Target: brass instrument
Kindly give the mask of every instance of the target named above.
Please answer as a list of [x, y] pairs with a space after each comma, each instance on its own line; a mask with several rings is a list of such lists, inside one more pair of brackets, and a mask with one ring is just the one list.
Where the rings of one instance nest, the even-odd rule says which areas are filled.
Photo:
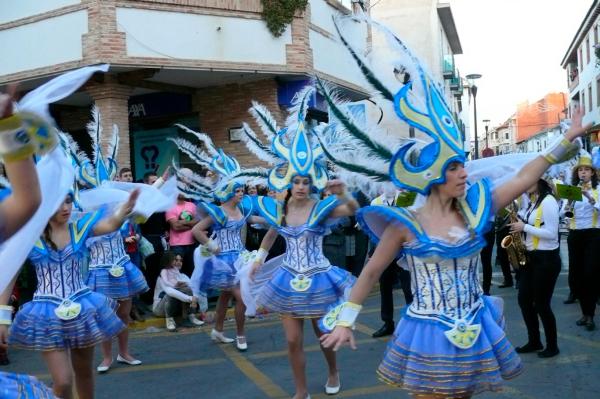
[[[515, 271], [525, 266], [526, 262], [526, 248], [520, 232], [516, 233], [511, 233], [503, 238], [501, 242], [501, 247], [507, 251], [509, 261]], [[514, 201], [509, 207], [509, 216], [510, 223], [515, 223], [519, 220], [517, 215], [518, 207], [516, 201]]]
[[565, 218], [573, 218], [574, 216], [574, 200], [569, 200], [566, 205], [564, 214]]
[[[587, 198], [590, 203], [593, 203], [594, 200], [592, 196], [589, 192], [592, 188], [591, 184], [589, 181], [588, 183], [584, 183], [581, 185], [582, 195]], [[574, 216], [574, 204], [575, 200], [569, 200], [565, 208], [565, 210], [564, 214], [565, 218], [573, 218]]]

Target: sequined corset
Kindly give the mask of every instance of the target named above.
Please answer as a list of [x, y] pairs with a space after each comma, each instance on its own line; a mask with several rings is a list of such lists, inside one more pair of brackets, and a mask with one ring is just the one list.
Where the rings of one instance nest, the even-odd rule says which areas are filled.
[[325, 231], [325, 227], [321, 226], [309, 227], [305, 223], [304, 225], [291, 227], [292, 226], [281, 227], [278, 232], [286, 239], [286, 251], [284, 255], [283, 266], [294, 274], [302, 274], [308, 276], [323, 271], [328, 270], [331, 266], [329, 261], [323, 254], [322, 244]]
[[241, 239], [241, 231], [247, 220], [244, 217], [243, 219], [234, 221], [228, 221], [224, 227], [214, 229], [213, 239], [218, 243], [221, 253], [232, 252], [239, 252], [245, 249]]
[[48, 250], [47, 256], [34, 256], [30, 258], [34, 265], [38, 282], [37, 288], [34, 297], [44, 297], [67, 298], [73, 294], [88, 287], [84, 283], [82, 273], [82, 267], [86, 258], [81, 254], [74, 254], [71, 244], [59, 251]]
[[411, 282], [414, 299], [408, 310], [408, 314], [415, 317], [432, 318], [447, 322], [465, 319], [469, 319], [475, 315], [482, 304], [481, 296], [482, 290], [478, 281], [478, 273], [479, 251], [467, 257], [457, 258], [443, 258], [439, 257], [421, 258], [411, 255], [406, 255], [412, 278]]
[[129, 258], [125, 250], [122, 236], [118, 230], [112, 233], [100, 236], [92, 237], [85, 241], [90, 253], [90, 261], [89, 268], [108, 267], [121, 264], [129, 260]]

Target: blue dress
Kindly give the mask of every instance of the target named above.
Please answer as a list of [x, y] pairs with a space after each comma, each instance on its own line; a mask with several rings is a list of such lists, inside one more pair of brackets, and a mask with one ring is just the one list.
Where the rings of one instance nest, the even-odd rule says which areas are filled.
[[26, 375], [0, 372], [0, 398], [5, 399], [54, 399], [56, 398], [49, 388], [34, 377]]
[[130, 298], [149, 289], [145, 279], [140, 269], [131, 262], [130, 258], [125, 251], [122, 235], [118, 230], [109, 234], [88, 238], [86, 244], [90, 252], [90, 256], [89, 271], [86, 283], [93, 291], [101, 293], [112, 299], [123, 300]]
[[254, 300], [256, 308], [264, 308], [268, 311], [298, 318], [317, 318], [322, 316], [338, 303], [346, 299], [355, 281], [354, 276], [339, 267], [331, 265], [323, 253], [323, 238], [327, 229], [326, 220], [331, 211], [340, 203], [334, 195], [315, 204], [306, 223], [299, 226], [282, 226], [282, 204], [268, 197], [255, 197], [257, 211], [283, 236], [286, 242], [286, 253], [267, 262], [261, 267], [254, 280], [256, 284], [249, 289], [253, 292], [243, 294], [246, 298], [249, 294]]
[[92, 291], [85, 284], [82, 277], [82, 266], [86, 259], [87, 252], [84, 244], [94, 225], [100, 218], [100, 213], [96, 212], [86, 215], [76, 222], [68, 225], [72, 241], [62, 250], [54, 250], [42, 239], [38, 240], [29, 257], [35, 268], [38, 284], [32, 301], [22, 306], [16, 315], [9, 338], [9, 344], [21, 348], [44, 351], [91, 347], [103, 341], [109, 340], [123, 330], [125, 326], [115, 313], [117, 303], [104, 295]]
[[194, 269], [191, 279], [192, 290], [196, 295], [206, 296], [209, 290], [226, 290], [231, 289], [237, 285], [236, 275], [239, 267], [238, 258], [246, 249], [242, 241], [241, 230], [246, 225], [248, 217], [252, 216], [252, 203], [249, 197], [245, 197], [238, 206], [243, 218], [236, 220], [230, 220], [225, 212], [219, 207], [213, 204], [200, 203], [201, 207], [213, 221], [213, 234], [211, 238], [218, 245], [220, 252], [214, 256], [207, 248], [201, 245], [194, 250]]
[[357, 218], [363, 229], [377, 243], [386, 226], [392, 223], [408, 228], [415, 236], [414, 240], [404, 244], [402, 251], [406, 256], [411, 275], [411, 283], [414, 299], [398, 324], [393, 337], [388, 346], [377, 372], [380, 378], [386, 383], [404, 388], [413, 394], [438, 394], [451, 397], [472, 395], [487, 390], [500, 390], [502, 380], [513, 378], [522, 372], [521, 361], [505, 335], [502, 298], [484, 296], [478, 280], [479, 253], [485, 242], [482, 235], [488, 225], [491, 203], [491, 194], [486, 182], [480, 195], [473, 195], [468, 204], [463, 204], [470, 232], [465, 230], [456, 242], [451, 243], [445, 240], [429, 237], [411, 212], [405, 209], [383, 206], [372, 206], [361, 209], [358, 213]]

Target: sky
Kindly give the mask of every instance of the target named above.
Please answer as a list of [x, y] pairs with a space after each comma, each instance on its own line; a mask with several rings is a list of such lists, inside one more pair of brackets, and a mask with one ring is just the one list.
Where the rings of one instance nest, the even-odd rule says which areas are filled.
[[483, 77], [478, 80], [477, 104], [478, 124], [483, 127], [482, 119], [491, 119], [490, 128], [502, 123], [516, 111], [517, 104], [527, 101], [536, 102], [550, 92], [568, 92], [566, 74], [560, 63], [593, 1], [589, 0], [449, 0], [464, 54], [456, 56], [455, 60], [462, 76], [473, 73], [480, 73]]

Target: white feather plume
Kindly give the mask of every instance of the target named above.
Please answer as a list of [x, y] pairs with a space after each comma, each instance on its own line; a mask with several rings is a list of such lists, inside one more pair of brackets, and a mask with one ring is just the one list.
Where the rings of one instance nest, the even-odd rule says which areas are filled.
[[87, 131], [91, 139], [92, 143], [92, 160], [95, 165], [98, 161], [101, 154], [101, 140], [102, 134], [101, 117], [99, 109], [96, 105], [94, 105], [91, 112], [92, 114], [92, 118], [90, 122], [86, 125]]
[[[277, 157], [270, 151], [268, 146], [263, 143], [257, 136], [247, 123], [243, 123], [242, 128], [244, 133], [242, 136], [242, 140], [246, 145], [249, 150], [261, 160], [273, 165], [279, 164], [282, 160]], [[263, 144], [260, 147], [258, 143]], [[266, 148], [269, 152], [265, 150]]]
[[207, 150], [210, 155], [214, 156], [218, 156], [219, 154], [212, 140], [207, 134], [194, 131], [194, 130], [190, 129], [183, 125], [179, 124], [174, 125], [185, 131], [194, 135], [197, 139], [203, 143]]
[[249, 110], [250, 113], [254, 118], [261, 129], [263, 133], [270, 143], [273, 139], [274, 135], [278, 133], [279, 129], [277, 123], [275, 119], [267, 108], [263, 105], [255, 101], [252, 101], [252, 106]]

